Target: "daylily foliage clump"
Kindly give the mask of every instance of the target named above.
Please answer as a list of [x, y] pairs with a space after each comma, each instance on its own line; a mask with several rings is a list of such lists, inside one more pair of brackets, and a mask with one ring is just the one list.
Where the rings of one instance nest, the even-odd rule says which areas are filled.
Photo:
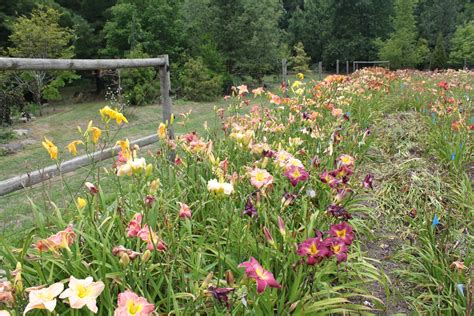
[[[73, 309], [105, 315], [198, 314], [230, 313], [237, 315], [252, 313], [269, 315], [292, 313], [307, 314], [371, 311], [382, 308], [381, 300], [371, 294], [364, 284], [378, 282], [387, 287], [387, 279], [364, 255], [359, 237], [369, 233], [365, 219], [371, 215], [362, 213], [357, 194], [371, 190], [378, 179], [357, 169], [364, 158], [371, 142], [370, 108], [375, 108], [401, 74], [377, 69], [360, 71], [351, 76], [330, 76], [320, 82], [305, 82], [302, 76], [288, 86], [288, 91], [267, 91], [260, 87], [237, 86], [227, 98], [228, 107], [215, 109], [220, 128], [188, 133], [171, 140], [167, 131], [174, 122], [161, 123], [157, 128], [158, 148], [147, 152], [126, 139], [112, 139], [110, 125], [129, 123], [124, 114], [106, 106], [100, 112], [101, 124], [89, 123], [85, 131], [79, 128], [79, 138], [71, 142], [65, 150], [58, 149], [52, 140], [45, 138], [43, 145], [52, 159], [58, 162], [82, 151], [95, 151], [101, 143], [117, 147], [114, 162], [96, 170], [66, 210], [57, 208], [55, 214], [42, 214], [39, 204], [32, 204], [38, 218], [38, 228], [25, 238], [20, 248], [2, 247], [1, 251], [9, 280], [0, 286], [0, 309], [22, 313], [41, 308], [63, 314]], [[455, 130], [467, 130], [467, 121], [461, 114], [453, 124]], [[443, 105], [432, 104], [433, 112], [449, 115]], [[362, 304], [363, 299], [371, 301], [373, 305]]]

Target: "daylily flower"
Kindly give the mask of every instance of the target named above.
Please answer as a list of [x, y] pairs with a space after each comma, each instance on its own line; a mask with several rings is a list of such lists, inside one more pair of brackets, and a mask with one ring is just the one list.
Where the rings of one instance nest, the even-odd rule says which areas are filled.
[[96, 314], [98, 310], [96, 301], [97, 299], [104, 289], [105, 285], [102, 281], [94, 282], [92, 277], [88, 277], [85, 279], [77, 279], [73, 276], [71, 276], [69, 282], [69, 288], [64, 291], [60, 296], [61, 299], [68, 299], [69, 304], [72, 309], [80, 309], [86, 306], [92, 312]]
[[57, 301], [56, 297], [61, 294], [64, 289], [63, 283], [58, 282], [48, 287], [32, 291], [29, 294], [29, 302], [24, 311], [23, 314], [25, 314], [29, 311], [35, 309], [45, 309], [52, 313], [55, 308]]
[[142, 214], [138, 213], [134, 215], [133, 219], [129, 222], [127, 230], [127, 236], [130, 237], [136, 237], [140, 231], [141, 229], [142, 218]]
[[54, 144], [53, 142], [48, 139], [49, 138], [44, 137], [44, 141], [42, 143], [43, 147], [46, 149], [49, 154], [51, 159], [53, 160], [57, 160], [58, 153], [58, 149]]
[[149, 303], [146, 298], [138, 296], [137, 294], [129, 290], [126, 291], [118, 295], [118, 306], [114, 312], [114, 316], [145, 316], [152, 315], [155, 308], [154, 304]]
[[354, 166], [354, 161], [355, 161], [353, 157], [349, 155], [345, 154], [339, 156], [336, 161], [337, 161], [339, 167], [342, 166], [346, 166], [350, 168]]
[[11, 282], [7, 281], [2, 281], [4, 282], [0, 282], [0, 303], [6, 304], [7, 306], [11, 306], [14, 304], [15, 300], [13, 293], [13, 287]]
[[281, 288], [281, 286], [276, 280], [271, 272], [264, 269], [260, 264], [255, 258], [251, 257], [249, 261], [241, 263], [238, 267], [241, 268], [241, 267], [245, 268], [245, 272], [247, 277], [255, 279], [257, 286], [257, 293], [263, 293], [267, 286], [275, 288]]
[[0, 310], [0, 316], [11, 316], [11, 315], [8, 311], [4, 310]]
[[95, 185], [89, 182], [85, 182], [85, 184], [84, 184], [87, 188], [91, 194], [95, 194], [98, 193], [98, 190]]
[[253, 89], [252, 92], [254, 95], [254, 97], [262, 95], [263, 91], [264, 93], [264, 88], [262, 87], [258, 87], [260, 88]]
[[352, 218], [351, 214], [346, 211], [344, 207], [336, 204], [332, 204], [327, 207], [327, 212], [336, 218], [343, 218], [344, 220], [348, 220]]
[[368, 188], [373, 189], [373, 181], [374, 179], [372, 175], [371, 174], [367, 174], [362, 182], [364, 188]]
[[77, 155], [77, 145], [81, 144], [83, 145], [84, 143], [80, 140], [77, 140], [73, 141], [67, 145], [67, 148], [70, 153], [75, 156]]
[[183, 219], [187, 218], [191, 218], [191, 216], [192, 216], [190, 207], [186, 204], [184, 203], [178, 202], [179, 206], [180, 204], [179, 217]]
[[337, 237], [341, 239], [346, 245], [350, 245], [354, 239], [355, 238], [353, 230], [351, 226], [346, 222], [342, 222], [342, 223], [331, 225], [330, 229], [329, 230], [329, 234], [335, 237]]
[[333, 255], [337, 258], [337, 262], [339, 263], [347, 260], [347, 250], [348, 250], [347, 246], [344, 242], [344, 241], [339, 238], [328, 238], [323, 241], [329, 246], [329, 247], [331, 254], [332, 255]]
[[120, 257], [124, 254], [126, 254], [129, 258], [129, 259], [133, 260], [139, 256], [141, 254], [138, 252], [134, 251], [130, 249], [125, 248], [124, 246], [120, 245], [121, 246], [117, 246], [112, 249], [112, 253], [114, 256], [118, 256]]
[[326, 244], [322, 242], [320, 236], [315, 238], [309, 238], [303, 242], [298, 245], [297, 254], [300, 256], [307, 256], [307, 265], [313, 265], [320, 262], [324, 257], [330, 254], [330, 252]]
[[151, 207], [156, 200], [156, 198], [155, 197], [151, 195], [147, 195], [144, 200], [145, 206], [147, 207]]
[[258, 215], [257, 210], [252, 202], [251, 198], [248, 198], [246, 202], [243, 214], [251, 217], [255, 217]]
[[242, 96], [249, 92], [248, 89], [249, 88], [245, 85], [239, 85], [241, 86], [237, 86], [238, 92], [239, 95]]
[[283, 207], [287, 207], [293, 203], [293, 202], [297, 197], [297, 195], [296, 194], [292, 194], [287, 192], [285, 192], [282, 198], [281, 203]]
[[167, 130], [166, 129], [166, 125], [164, 123], [160, 123], [159, 127], [157, 131], [157, 134], [160, 139], [165, 139], [166, 137]]
[[164, 241], [159, 239], [158, 235], [146, 224], [145, 224], [140, 231], [139, 231], [137, 236], [147, 243], [147, 249], [151, 251], [155, 249], [155, 246], [158, 251], [163, 252], [167, 250], [167, 246], [165, 242]]
[[338, 179], [329, 172], [325, 171], [319, 175], [320, 180], [324, 183], [328, 184], [332, 189], [336, 188], [342, 181]]
[[80, 197], [78, 197], [77, 200], [77, 206], [80, 210], [84, 209], [87, 205], [87, 201], [84, 199]]
[[292, 186], [295, 186], [300, 182], [307, 180], [309, 178], [309, 174], [304, 168], [292, 166], [283, 174], [291, 181]]
[[104, 121], [108, 122], [109, 121], [115, 119], [117, 124], [122, 124], [122, 122], [128, 123], [128, 121], [125, 116], [121, 113], [117, 111], [112, 109], [108, 106], [106, 106], [99, 111]]
[[450, 265], [450, 269], [453, 271], [455, 269], [457, 269], [457, 273], [458, 271], [459, 273], [463, 271], [466, 267], [464, 264], [464, 262], [460, 261], [455, 261]]
[[224, 194], [225, 195], [230, 195], [233, 193], [234, 189], [232, 184], [230, 183], [220, 182], [215, 179], [213, 179], [208, 181], [208, 183], [207, 187], [209, 192], [214, 193], [220, 195]]
[[224, 303], [229, 310], [230, 306], [229, 299], [228, 297], [228, 294], [234, 291], [236, 289], [232, 288], [218, 288], [214, 286], [209, 286], [208, 290], [216, 300], [217, 300]]
[[40, 240], [36, 243], [36, 247], [40, 252], [48, 250], [50, 251], [57, 252], [61, 249], [68, 249], [69, 251], [69, 246], [76, 240], [76, 236], [73, 230], [73, 226], [69, 225], [66, 229], [55, 234], [51, 236], [46, 239]]
[[96, 127], [91, 127], [90, 130], [92, 138], [92, 142], [95, 144], [97, 144], [102, 134], [102, 130], [100, 128]]
[[250, 172], [251, 182], [252, 185], [259, 189], [263, 187], [267, 187], [267, 186], [272, 184], [273, 182], [273, 176], [264, 169], [255, 168]]
[[117, 176], [123, 176], [125, 175], [130, 176], [134, 174], [139, 173], [146, 169], [146, 163], [145, 158], [136, 158], [134, 159], [129, 159], [126, 164], [125, 164], [118, 166], [117, 171]]

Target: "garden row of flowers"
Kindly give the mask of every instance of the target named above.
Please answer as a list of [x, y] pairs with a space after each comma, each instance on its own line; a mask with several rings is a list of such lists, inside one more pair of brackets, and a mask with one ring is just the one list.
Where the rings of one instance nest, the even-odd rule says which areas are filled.
[[[83, 151], [91, 152], [106, 144], [115, 144], [119, 149], [113, 163], [105, 167], [96, 167], [80, 193], [70, 192], [71, 207], [45, 212], [32, 200], [32, 209], [38, 225], [16, 245], [1, 245], [1, 260], [7, 271], [8, 281], [0, 283], [0, 315], [41, 313], [41, 309], [59, 314], [146, 315], [165, 313], [183, 314], [202, 313], [256, 314], [368, 312], [383, 308], [383, 302], [370, 293], [368, 284], [377, 283], [387, 287], [388, 279], [361, 250], [360, 235], [371, 235], [367, 220], [371, 211], [361, 206], [360, 194], [373, 189], [373, 175], [359, 173], [358, 167], [371, 144], [371, 121], [396, 80], [404, 76], [381, 69], [359, 71], [351, 76], [330, 76], [320, 83], [305, 82], [302, 75], [288, 86], [282, 86], [279, 94], [259, 88], [251, 90], [246, 86], [235, 87], [226, 108], [216, 108], [216, 120], [220, 120], [219, 129], [204, 128], [203, 133], [191, 132], [170, 140], [168, 130], [177, 118], [158, 126], [159, 146], [154, 151], [142, 149], [125, 139], [115, 140], [109, 132], [111, 125], [129, 123], [124, 115], [106, 106], [100, 111], [100, 121], [78, 128], [78, 137], [63, 150], [56, 147], [53, 140], [45, 138], [43, 145], [53, 161], [59, 162]], [[464, 128], [463, 121], [458, 121], [454, 128]]]

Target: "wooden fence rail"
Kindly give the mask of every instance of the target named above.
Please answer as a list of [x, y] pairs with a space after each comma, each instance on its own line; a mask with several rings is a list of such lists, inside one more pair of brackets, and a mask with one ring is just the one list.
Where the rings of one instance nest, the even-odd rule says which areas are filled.
[[[12, 58], [0, 57], [0, 70], [21, 71], [27, 71], [82, 70], [133, 68], [153, 67], [159, 68], [161, 93], [161, 100], [163, 115], [163, 122], [171, 122], [172, 104], [170, 94], [171, 89], [169, 59], [168, 55], [163, 55], [156, 58], [136, 59], [50, 59]], [[5, 180], [0, 181], [0, 196], [43, 182], [60, 173], [67, 173], [92, 163], [110, 158], [118, 152], [117, 147], [113, 147], [75, 158], [64, 162], [59, 165], [52, 165], [45, 168], [28, 173]], [[151, 135], [139, 139], [131, 143], [143, 146], [149, 145], [158, 141], [157, 135]], [[168, 131], [170, 138], [174, 136], [172, 126]]]

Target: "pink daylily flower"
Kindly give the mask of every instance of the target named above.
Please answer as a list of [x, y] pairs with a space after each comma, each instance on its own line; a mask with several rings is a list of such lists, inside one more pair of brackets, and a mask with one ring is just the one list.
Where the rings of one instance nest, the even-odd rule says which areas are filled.
[[164, 241], [160, 240], [157, 234], [151, 229], [150, 229], [148, 225], [144, 225], [142, 229], [138, 232], [138, 237], [142, 239], [143, 241], [147, 243], [147, 249], [151, 251], [155, 249], [155, 246], [158, 251], [163, 252], [167, 250], [167, 246]]
[[191, 218], [191, 216], [192, 216], [190, 207], [186, 204], [184, 203], [178, 202], [179, 206], [180, 204], [179, 217], [183, 219], [187, 218]]
[[252, 185], [258, 189], [269, 186], [273, 183], [273, 176], [264, 169], [254, 168], [250, 173], [250, 180]]
[[142, 222], [142, 215], [141, 213], [137, 213], [130, 222], [127, 229], [127, 236], [130, 237], [134, 237], [138, 236], [139, 231], [140, 233]]
[[68, 249], [72, 245], [76, 238], [76, 236], [73, 230], [73, 226], [69, 225], [66, 229], [59, 232], [51, 236], [46, 239], [40, 240], [36, 243], [36, 247], [40, 252], [48, 250], [57, 253], [61, 249]]
[[144, 297], [140, 297], [135, 293], [129, 290], [126, 291], [118, 295], [118, 306], [114, 312], [114, 316], [147, 316], [152, 315], [155, 308], [155, 306], [147, 301]]
[[276, 280], [271, 272], [264, 269], [260, 264], [255, 258], [251, 257], [249, 261], [241, 263], [238, 267], [241, 268], [241, 267], [245, 268], [245, 272], [248, 277], [256, 280], [257, 285], [257, 293], [261, 294], [265, 291], [266, 287], [281, 288], [281, 286]]
[[331, 255], [333, 255], [337, 258], [337, 262], [339, 263], [347, 260], [347, 251], [348, 249], [346, 244], [339, 238], [332, 237], [325, 239], [325, 241], [329, 246], [329, 250], [330, 248]]

